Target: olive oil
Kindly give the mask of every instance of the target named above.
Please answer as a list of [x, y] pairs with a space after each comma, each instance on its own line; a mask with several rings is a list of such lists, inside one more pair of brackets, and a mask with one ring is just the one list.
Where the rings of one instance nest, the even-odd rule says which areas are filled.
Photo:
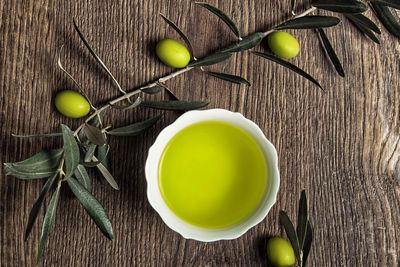
[[159, 185], [162, 197], [174, 214], [188, 223], [199, 227], [211, 229], [219, 229], [229, 227], [239, 223], [253, 214], [259, 206], [263, 198], [267, 184], [267, 166], [264, 154], [258, 144], [249, 133], [231, 124], [215, 121], [207, 121], [191, 125], [177, 133], [169, 142], [163, 152], [159, 165]]

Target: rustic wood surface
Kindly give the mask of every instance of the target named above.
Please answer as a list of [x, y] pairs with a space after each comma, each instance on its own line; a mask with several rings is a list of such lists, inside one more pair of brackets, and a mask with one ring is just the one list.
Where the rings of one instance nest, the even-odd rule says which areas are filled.
[[[348, 22], [327, 31], [347, 71], [347, 78], [340, 78], [323, 56], [318, 40], [312, 31], [294, 31], [302, 46], [301, 55], [293, 61], [317, 77], [327, 90], [323, 92], [307, 81], [279, 66], [245, 53], [233, 57], [230, 62], [218, 65], [214, 69], [243, 75], [253, 82], [251, 87], [232, 85], [203, 75], [195, 70], [167, 83], [179, 97], [185, 99], [210, 99], [211, 106], [240, 112], [260, 125], [267, 137], [276, 145], [280, 158], [281, 186], [277, 203], [264, 221], [237, 240], [205, 243], [184, 239], [169, 229], [150, 206], [145, 195], [146, 186], [143, 168], [148, 149], [161, 129], [176, 119], [179, 114], [168, 112], [154, 130], [136, 138], [112, 138], [112, 170], [121, 187], [121, 191], [115, 191], [95, 180], [94, 194], [106, 208], [114, 225], [115, 241], [105, 239], [69, 191], [63, 190], [54, 228], [42, 266], [266, 266], [265, 249], [267, 236], [283, 233], [278, 224], [278, 211], [284, 209], [295, 219], [300, 191], [306, 189], [310, 202], [310, 210], [315, 239], [309, 260], [310, 266], [400, 266], [400, 222], [400, 48], [399, 41], [383, 30], [381, 45], [376, 45], [358, 33]], [[2, 0], [0, 4], [0, 163], [21, 160], [44, 147], [49, 148], [59, 145], [59, 140], [23, 140], [12, 138], [10, 133], [31, 133], [56, 131], [62, 122], [76, 128], [80, 121], [63, 118], [53, 108], [54, 95], [59, 89], [76, 88], [56, 67], [55, 61], [57, 49], [65, 43], [63, 58], [65, 65], [85, 87], [92, 100], [98, 105], [116, 96], [118, 92], [82, 46], [72, 26], [72, 17], [76, 18], [94, 46], [125, 88], [133, 88], [172, 71], [154, 58], [154, 43], [162, 37], [177, 35], [157, 16], [160, 11], [178, 23], [192, 36], [198, 57], [235, 40], [225, 25], [205, 11], [187, 1], [168, 0], [100, 1]], [[41, 181], [24, 182], [0, 173], [0, 266], [34, 266], [44, 211], [29, 240], [23, 242], [23, 232], [30, 209], [42, 185]], [[245, 34], [265, 29], [289, 16], [290, 1], [212, 0], [215, 4], [232, 14]], [[107, 122], [117, 125], [149, 117], [159, 112], [139, 108], [136, 112], [113, 111]], [[264, 43], [257, 50], [266, 49]]]

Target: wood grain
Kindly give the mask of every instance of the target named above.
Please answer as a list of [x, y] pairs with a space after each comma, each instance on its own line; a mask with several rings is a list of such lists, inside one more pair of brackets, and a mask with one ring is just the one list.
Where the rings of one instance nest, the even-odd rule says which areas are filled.
[[[280, 157], [281, 185], [278, 202], [264, 221], [237, 240], [206, 243], [183, 239], [167, 227], [147, 202], [143, 168], [148, 149], [161, 129], [177, 118], [178, 114], [168, 113], [153, 131], [136, 138], [112, 138], [113, 172], [122, 189], [118, 192], [97, 181], [93, 192], [107, 210], [114, 224], [116, 238], [112, 242], [105, 239], [68, 191], [63, 191], [54, 231], [50, 238], [43, 266], [266, 266], [265, 245], [267, 236], [283, 233], [277, 218], [279, 210], [286, 210], [294, 219], [301, 189], [305, 188], [310, 200], [315, 239], [310, 256], [310, 266], [399, 266], [400, 236], [400, 129], [400, 46], [399, 41], [383, 30], [381, 46], [376, 45], [358, 33], [348, 22], [343, 23], [327, 32], [347, 71], [346, 79], [339, 78], [324, 57], [315, 34], [309, 31], [294, 31], [302, 46], [301, 54], [294, 62], [317, 77], [327, 90], [323, 92], [310, 83], [281, 67], [246, 53], [236, 55], [231, 61], [211, 68], [242, 75], [252, 82], [252, 87], [231, 85], [194, 71], [172, 80], [168, 84], [178, 96], [184, 99], [209, 99], [212, 106], [240, 112], [260, 125], [266, 135], [276, 146]], [[65, 65], [85, 88], [92, 100], [99, 105], [119, 93], [85, 50], [73, 30], [72, 21], [73, 16], [124, 88], [133, 88], [172, 71], [154, 58], [154, 42], [166, 36], [177, 36], [157, 14], [163, 13], [181, 25], [194, 40], [196, 55], [201, 56], [234, 40], [234, 36], [214, 17], [187, 1], [169, 0], [72, 1], [50, 0], [2, 0], [0, 4], [0, 163], [19, 160], [45, 147], [59, 146], [59, 140], [18, 140], [11, 137], [11, 133], [29, 133], [55, 131], [61, 122], [76, 128], [79, 122], [63, 118], [53, 109], [53, 95], [62, 88], [75, 88], [55, 66], [56, 50], [65, 43], [63, 59]], [[41, 187], [41, 181], [24, 182], [0, 173], [0, 266], [34, 266], [43, 212], [28, 242], [23, 242], [23, 230], [31, 207]], [[291, 1], [213, 0], [215, 4], [232, 14], [245, 34], [265, 29], [288, 16]], [[134, 112], [112, 112], [107, 120], [114, 125], [146, 118], [159, 112], [142, 109]], [[266, 49], [264, 43], [257, 50]]]

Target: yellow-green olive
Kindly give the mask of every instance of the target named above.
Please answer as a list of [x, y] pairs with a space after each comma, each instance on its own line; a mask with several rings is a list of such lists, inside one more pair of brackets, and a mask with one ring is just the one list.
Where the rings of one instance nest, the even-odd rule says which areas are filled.
[[190, 53], [186, 46], [177, 40], [167, 38], [162, 40], [157, 44], [156, 49], [156, 53], [159, 59], [167, 65], [174, 68], [183, 68], [187, 66], [190, 60]]
[[74, 118], [80, 118], [85, 116], [89, 113], [90, 109], [90, 105], [86, 98], [79, 93], [75, 91], [70, 90], [66, 90], [58, 93], [55, 98], [55, 105], [58, 111], [62, 114], [67, 117]]
[[286, 267], [293, 266], [295, 263], [295, 256], [294, 251], [290, 243], [284, 239], [280, 237], [273, 237], [268, 241], [267, 246], [267, 256], [271, 264], [277, 267]]
[[300, 51], [300, 47], [299, 43], [295, 37], [289, 33], [280, 31], [281, 32], [274, 32], [268, 35], [267, 39], [269, 48], [270, 48], [273, 53], [278, 56], [285, 59], [290, 59], [298, 55], [299, 51]]

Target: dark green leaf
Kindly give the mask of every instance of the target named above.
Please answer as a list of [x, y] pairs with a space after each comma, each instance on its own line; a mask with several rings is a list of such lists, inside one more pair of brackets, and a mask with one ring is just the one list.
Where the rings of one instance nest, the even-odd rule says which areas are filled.
[[373, 41], [378, 44], [380, 44], [380, 40], [379, 39], [371, 29], [367, 27], [363, 24], [356, 20], [352, 17], [348, 15], [346, 15], [346, 16], [355, 27], [362, 33]]
[[[110, 185], [110, 186], [116, 190], [119, 190], [119, 187], [117, 183], [114, 178], [105, 166], [101, 163], [99, 164], [97, 164], [96, 167], [100, 172], [104, 178]], [[93, 159], [95, 160], [99, 160], [94, 156]]]
[[173, 100], [169, 101], [146, 101], [142, 102], [141, 106], [151, 108], [165, 110], [176, 110], [185, 111], [199, 109], [207, 106], [210, 103], [207, 101], [192, 101], [176, 100]]
[[204, 2], [194, 2], [197, 4], [208, 10], [220, 18], [231, 30], [239, 39], [240, 37], [240, 32], [233, 20], [221, 10], [216, 7]]
[[307, 205], [307, 200], [306, 195], [304, 190], [301, 192], [301, 196], [299, 204], [297, 222], [297, 228], [296, 230], [298, 238], [299, 244], [300, 249], [302, 250], [305, 242], [306, 233], [307, 229], [308, 216]]
[[62, 149], [55, 149], [57, 150], [42, 151], [27, 159], [23, 161], [14, 163], [4, 163], [4, 170], [6, 175], [13, 175], [20, 179], [30, 179], [43, 178], [48, 177], [54, 174], [57, 170], [63, 153]]
[[281, 223], [285, 230], [286, 234], [290, 241], [294, 250], [298, 262], [300, 262], [300, 258], [301, 252], [297, 235], [293, 225], [291, 221], [287, 215], [284, 211], [280, 211], [279, 216], [280, 223]]
[[84, 162], [90, 162], [92, 158], [95, 153], [97, 146], [93, 144], [89, 144], [86, 149], [85, 155], [84, 158]]
[[101, 146], [97, 148], [96, 158], [102, 159], [101, 162], [104, 166], [105, 167], [109, 170], [110, 168], [110, 162], [109, 158], [110, 152], [109, 146]]
[[295, 18], [291, 20], [285, 22], [275, 27], [276, 30], [291, 29], [309, 29], [322, 28], [331, 27], [337, 25], [340, 21], [340, 19], [336, 17], [328, 16], [304, 16], [306, 17]]
[[163, 19], [176, 31], [185, 42], [189, 50], [190, 54], [193, 59], [194, 56], [194, 52], [193, 47], [187, 35], [173, 22], [168, 18], [162, 14], [160, 14]]
[[265, 34], [260, 32], [256, 32], [244, 38], [238, 42], [221, 51], [221, 53], [230, 52], [235, 53], [233, 52], [238, 52], [250, 49], [256, 46], [261, 43], [262, 40], [265, 36]]
[[123, 106], [116, 105], [112, 104], [111, 105], [110, 103], [111, 107], [122, 110], [127, 110], [132, 109], [137, 107], [141, 104], [142, 100], [141, 97], [137, 97], [134, 102], [133, 102], [130, 104]]
[[126, 93], [122, 89], [120, 85], [108, 68], [101, 59], [96, 53], [89, 43], [86, 39], [83, 33], [81, 32], [74, 19], [73, 18], [73, 23], [74, 27], [80, 38], [93, 57], [96, 61], [102, 68], [107, 74], [112, 81], [114, 82], [117, 87], [121, 92]]
[[133, 124], [118, 128], [113, 129], [109, 131], [108, 130], [108, 134], [118, 136], [134, 136], [139, 134], [146, 130], [155, 124], [161, 116], [158, 116], [144, 121], [138, 122]]
[[336, 70], [340, 76], [345, 77], [345, 73], [341, 63], [337, 55], [328, 38], [323, 30], [324, 29], [316, 29], [319, 35], [321, 43], [328, 57], [334, 66]]
[[218, 52], [216, 53], [215, 53], [200, 59], [189, 64], [189, 67], [198, 67], [211, 65], [225, 61], [230, 58], [232, 54], [228, 52]]
[[62, 135], [62, 133], [46, 133], [42, 134], [36, 134], [26, 135], [22, 135], [12, 134], [13, 137], [22, 138], [33, 138], [50, 137], [61, 137]]
[[59, 181], [56, 189], [52, 196], [47, 210], [44, 219], [42, 227], [41, 235], [38, 250], [38, 262], [42, 257], [45, 249], [49, 234], [54, 224], [55, 220], [56, 210], [59, 198], [61, 185], [61, 181]]
[[378, 4], [373, 2], [370, 3], [376, 15], [381, 22], [389, 32], [398, 38], [400, 38], [400, 24], [397, 17], [393, 14], [389, 8], [383, 5]]
[[341, 13], [360, 13], [364, 12], [368, 10], [368, 8], [365, 4], [360, 1], [350, 0], [317, 0], [313, 2], [312, 1], [312, 5], [317, 8], [331, 11]]
[[362, 25], [367, 28], [379, 34], [381, 34], [381, 32], [378, 26], [371, 20], [367, 17], [362, 14], [346, 14], [345, 16], [349, 19], [354, 23]]
[[113, 239], [113, 231], [111, 223], [108, 217], [106, 212], [99, 202], [78, 182], [74, 178], [70, 177], [67, 182], [71, 190], [80, 202], [90, 216], [99, 228], [104, 235], [111, 240]]
[[90, 192], [91, 190], [91, 181], [86, 169], [83, 165], [78, 165], [78, 166], [74, 173], [74, 176], [79, 183], [87, 190]]
[[371, 1], [382, 5], [383, 5], [397, 9], [400, 9], [400, 0], [375, 0]]
[[39, 213], [41, 207], [44, 201], [47, 194], [53, 185], [56, 179], [59, 174], [57, 171], [52, 177], [47, 180], [42, 189], [31, 210], [29, 215], [27, 224], [25, 230], [24, 238], [25, 242], [27, 240], [35, 222]]
[[177, 96], [175, 96], [175, 95], [164, 83], [158, 82], [157, 81], [158, 86], [162, 87], [165, 91], [169, 97], [170, 99], [175, 100], [179, 100]]
[[142, 92], [147, 94], [154, 95], [152, 94], [157, 94], [163, 91], [163, 87], [158, 85], [156, 86], [148, 87], [141, 89]]
[[319, 83], [311, 76], [307, 73], [296, 66], [275, 56], [269, 53], [252, 52], [256, 55], [272, 61], [277, 63], [289, 69], [306, 78], [315, 84], [322, 89], [323, 89]]
[[223, 73], [207, 71], [206, 73], [211, 76], [227, 81], [237, 84], [244, 84], [249, 86], [251, 85], [250, 82], [243, 78], [239, 76]]
[[100, 147], [104, 147], [105, 151], [104, 152], [103, 157], [102, 157], [97, 160], [93, 160], [94, 155], [92, 155], [92, 157], [90, 161], [86, 161], [79, 163], [82, 165], [86, 167], [94, 167], [103, 162], [105, 159], [108, 153], [109, 149], [110, 146], [106, 144], [107, 145], [99, 146]]
[[304, 245], [303, 248], [303, 260], [302, 265], [303, 267], [306, 266], [307, 259], [310, 251], [313, 237], [312, 232], [312, 228], [310, 223], [308, 220], [307, 224], [307, 228]]
[[65, 177], [67, 178], [73, 174], [79, 163], [80, 158], [80, 154], [78, 145], [74, 137], [73, 133], [67, 126], [62, 124], [61, 126], [63, 134], [63, 140], [64, 144], [63, 146], [65, 165], [66, 169], [65, 173]]
[[104, 133], [98, 128], [86, 123], [83, 129], [86, 135], [91, 142], [96, 145], [101, 146], [105, 144], [106, 142], [106, 138]]

